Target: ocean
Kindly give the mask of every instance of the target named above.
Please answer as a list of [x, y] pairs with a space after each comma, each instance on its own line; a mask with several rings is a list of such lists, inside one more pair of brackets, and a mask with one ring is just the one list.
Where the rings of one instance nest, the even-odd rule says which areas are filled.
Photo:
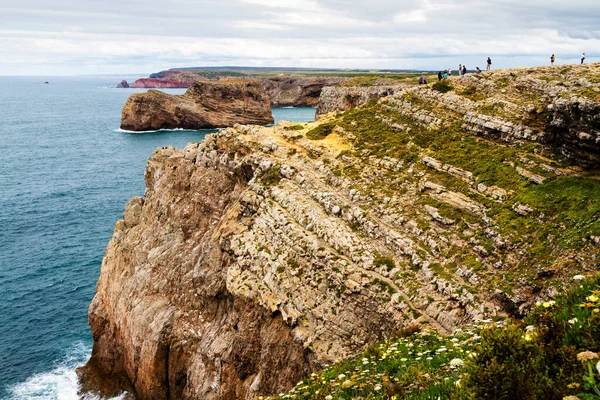
[[[87, 321], [87, 308], [94, 294], [102, 257], [116, 221], [121, 218], [126, 203], [131, 197], [143, 195], [145, 163], [156, 147], [168, 145], [183, 147], [188, 143], [201, 141], [209, 131], [163, 131], [148, 133], [132, 133], [119, 130], [121, 107], [131, 93], [145, 90], [111, 88], [121, 80], [135, 77], [0, 77], [0, 399], [9, 400], [25, 399], [64, 400], [76, 399], [77, 383], [74, 369], [86, 362], [91, 353], [91, 335]], [[301, 122], [314, 120], [315, 110], [310, 108], [273, 109], [274, 119]], [[164, 90], [170, 93], [183, 93], [185, 90]]]

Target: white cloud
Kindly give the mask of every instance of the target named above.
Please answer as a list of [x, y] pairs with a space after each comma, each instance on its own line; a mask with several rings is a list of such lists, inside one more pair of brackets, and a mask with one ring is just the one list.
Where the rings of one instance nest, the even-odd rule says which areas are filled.
[[469, 66], [481, 66], [488, 55], [492, 56], [496, 67], [544, 64], [551, 53], [556, 53], [559, 62], [576, 62], [581, 52], [586, 51], [590, 62], [600, 58], [600, 3], [596, 0], [580, 0], [576, 3], [553, 0], [496, 0], [492, 2], [477, 0], [279, 0], [173, 0], [168, 3], [143, 0], [108, 0], [91, 2], [74, 0], [4, 0], [0, 9], [3, 20], [0, 31], [0, 74], [99, 73], [150, 72], [177, 66], [232, 65], [373, 68], [397, 68], [440, 69], [465, 63]]

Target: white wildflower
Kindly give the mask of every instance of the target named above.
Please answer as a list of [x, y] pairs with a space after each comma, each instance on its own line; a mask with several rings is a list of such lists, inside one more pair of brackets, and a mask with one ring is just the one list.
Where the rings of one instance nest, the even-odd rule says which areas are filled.
[[585, 279], [585, 276], [583, 275], [576, 275], [571, 279], [576, 280], [577, 280], [577, 281]]
[[458, 358], [455, 358], [450, 361], [450, 367], [454, 369], [455, 368], [459, 368], [464, 366], [464, 361]]
[[345, 378], [347, 376], [344, 374], [339, 374], [338, 376], [338, 380], [339, 378], [340, 380]]

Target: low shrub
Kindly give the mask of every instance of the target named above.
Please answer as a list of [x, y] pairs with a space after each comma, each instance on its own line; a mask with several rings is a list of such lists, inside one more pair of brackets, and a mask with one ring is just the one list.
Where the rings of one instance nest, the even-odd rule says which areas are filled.
[[282, 177], [280, 173], [280, 168], [277, 166], [271, 166], [271, 167], [264, 171], [260, 177], [260, 181], [266, 186], [269, 187], [278, 184]]
[[303, 130], [305, 126], [297, 124], [295, 125], [287, 126], [283, 129], [293, 131]]
[[312, 140], [321, 140], [325, 138], [332, 133], [336, 125], [335, 123], [324, 123], [314, 128], [307, 132], [306, 137]]
[[444, 93], [446, 93], [451, 91], [455, 88], [449, 84], [447, 80], [443, 80], [437, 82], [432, 85], [432, 89], [439, 92]]
[[381, 256], [381, 255], [374, 258], [373, 264], [375, 267], [386, 266], [388, 272], [395, 268], [395, 261], [390, 257]]
[[[483, 330], [481, 343], [475, 350], [478, 355], [466, 364], [465, 375], [458, 395], [458, 399], [484, 398], [493, 399], [538, 399], [559, 400], [568, 395], [576, 395], [583, 399], [595, 399], [593, 392], [596, 388], [594, 372], [590, 367], [588, 360], [583, 360], [581, 354], [596, 354], [588, 350], [598, 351], [600, 347], [600, 277], [582, 282], [573, 288], [565, 295], [559, 297], [554, 301], [543, 302], [526, 318], [525, 323], [514, 324], [503, 327], [495, 327]], [[589, 392], [578, 394], [582, 387]]]

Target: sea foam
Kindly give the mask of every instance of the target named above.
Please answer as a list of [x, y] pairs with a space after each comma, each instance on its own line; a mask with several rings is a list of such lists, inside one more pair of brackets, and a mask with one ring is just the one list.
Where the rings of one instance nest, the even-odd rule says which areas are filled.
[[[78, 395], [79, 386], [75, 369], [80, 366], [84, 365], [89, 358], [91, 352], [90, 348], [82, 343], [77, 343], [69, 351], [66, 357], [60, 362], [55, 364], [54, 368], [50, 371], [36, 374], [32, 376], [25, 381], [17, 384], [8, 389], [8, 400], [77, 400], [81, 398]], [[92, 395], [88, 395], [82, 398], [85, 400], [101, 400], [96, 396]], [[126, 394], [124, 394], [110, 400], [120, 400], [124, 399]]]

